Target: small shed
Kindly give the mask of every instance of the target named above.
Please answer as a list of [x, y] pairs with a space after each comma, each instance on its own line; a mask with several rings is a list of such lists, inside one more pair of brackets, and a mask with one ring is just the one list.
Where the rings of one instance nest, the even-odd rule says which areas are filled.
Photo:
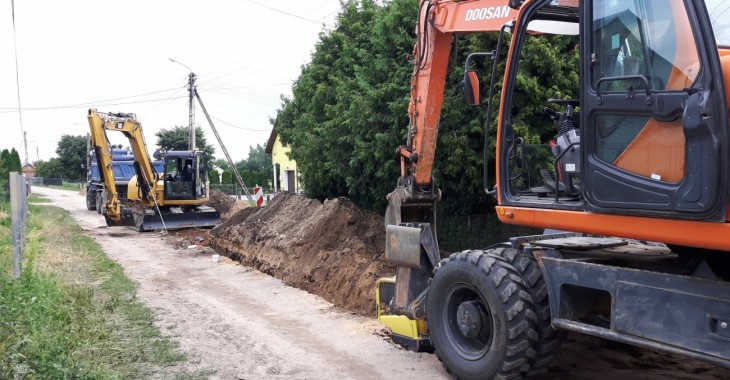
[[295, 161], [289, 158], [290, 147], [283, 144], [276, 130], [273, 128], [266, 146], [265, 152], [271, 155], [272, 159], [274, 178], [274, 192], [284, 191], [295, 192], [300, 188], [299, 179], [299, 175]]

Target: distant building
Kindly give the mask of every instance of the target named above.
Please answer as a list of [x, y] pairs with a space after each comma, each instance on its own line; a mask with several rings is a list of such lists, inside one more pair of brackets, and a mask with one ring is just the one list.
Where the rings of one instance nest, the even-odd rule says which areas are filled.
[[22, 168], [22, 172], [26, 179], [29, 180], [35, 177], [36, 171], [36, 170], [35, 166], [27, 162], [23, 164]]
[[275, 129], [273, 129], [267, 143], [265, 152], [271, 155], [272, 159], [274, 178], [274, 192], [284, 191], [295, 192], [299, 191], [299, 175], [295, 161], [289, 158], [288, 154], [291, 150], [290, 147], [283, 145]]

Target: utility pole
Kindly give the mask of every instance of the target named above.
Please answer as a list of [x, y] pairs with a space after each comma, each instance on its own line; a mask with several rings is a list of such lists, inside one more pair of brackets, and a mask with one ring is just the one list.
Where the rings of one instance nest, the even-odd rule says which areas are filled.
[[191, 71], [188, 77], [189, 103], [189, 126], [190, 136], [189, 140], [190, 144], [189, 146], [190, 150], [194, 150], [196, 145], [195, 141], [194, 116], [194, 109], [193, 98], [196, 97], [200, 105], [214, 134], [217, 139], [222, 150], [233, 171], [235, 177], [245, 193], [249, 201], [255, 204], [254, 200], [239, 173], [236, 169], [234, 162], [230, 156], [207, 111], [199, 95], [195, 86], [195, 81], [196, 77], [192, 70], [187, 66], [171, 58], [167, 58], [172, 62], [177, 63]]
[[192, 70], [190, 71], [188, 84], [189, 96], [189, 150], [193, 151], [196, 147], [196, 136], [194, 124], [194, 103], [193, 103], [195, 88], [195, 81], [196, 77]]
[[24, 144], [25, 152], [25, 160], [24, 165], [29, 163], [28, 157], [27, 138], [27, 131], [23, 131]]
[[189, 144], [188, 146], [191, 151], [195, 149], [196, 145], [196, 140], [194, 124], [194, 103], [195, 82], [196, 76], [191, 68], [184, 64], [171, 58], [167, 58], [172, 62], [177, 63], [191, 71], [189, 72], [188, 79], [189, 103]]

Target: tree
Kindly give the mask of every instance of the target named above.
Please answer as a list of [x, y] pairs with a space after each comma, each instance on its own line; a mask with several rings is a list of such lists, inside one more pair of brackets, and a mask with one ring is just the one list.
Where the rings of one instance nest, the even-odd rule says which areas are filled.
[[14, 172], [21, 173], [22, 171], [22, 165], [19, 154], [16, 150], [15, 148], [12, 148], [9, 154], [9, 159], [7, 164], [7, 168], [9, 172]]
[[36, 174], [38, 177], [53, 178], [61, 178], [63, 175], [63, 166], [58, 158], [54, 157], [46, 161], [42, 160], [35, 162], [36, 170]]
[[265, 146], [257, 143], [256, 147], [250, 147], [247, 159], [237, 162], [236, 167], [239, 171], [245, 184], [250, 187], [251, 187], [257, 184], [264, 186], [268, 186], [268, 182], [273, 180], [272, 160], [270, 155], [266, 154], [265, 150]]
[[[156, 133], [157, 141], [156, 145], [162, 150], [175, 150], [180, 151], [189, 150], [189, 129], [185, 126], [176, 126], [169, 129], [163, 129]], [[201, 127], [195, 127], [196, 139], [196, 147], [202, 147], [203, 151], [207, 153], [211, 162], [213, 161], [214, 157], [215, 149], [212, 145], [208, 144]]]
[[5, 149], [0, 152], [0, 197], [3, 201], [7, 201], [9, 196], [9, 171], [10, 153], [7, 149]]
[[231, 170], [224, 170], [222, 174], [222, 183], [225, 184], [233, 184], [234, 182], [234, 176]]
[[212, 166], [210, 167], [214, 166], [220, 168], [224, 170], [228, 170], [230, 169], [230, 165], [227, 160], [223, 159], [216, 159], [215, 161], [214, 159]]
[[265, 152], [265, 147], [260, 144], [257, 144], [256, 147], [249, 147], [249, 153], [247, 159], [240, 161], [236, 164], [237, 169], [241, 170], [260, 171], [258, 172], [270, 170], [272, 166], [271, 156]]
[[62, 135], [57, 146], [56, 152], [61, 169], [61, 177], [70, 180], [81, 181], [86, 178], [86, 165], [87, 143], [87, 137], [83, 135], [76, 136], [68, 135]]
[[414, 28], [418, 5], [416, 0], [388, 1], [384, 7], [372, 0], [349, 1], [343, 3], [337, 26], [330, 33], [321, 35], [310, 63], [302, 68], [302, 73], [293, 86], [293, 98], [284, 98], [274, 124], [284, 143], [292, 147], [291, 156], [296, 161], [309, 195], [322, 199], [345, 195], [361, 206], [382, 210], [385, 205], [385, 194], [391, 191], [399, 169], [392, 151], [406, 140], [407, 112], [412, 67], [408, 63], [407, 57], [415, 41]]
[[[303, 67], [293, 86], [291, 98], [284, 98], [272, 124], [284, 143], [292, 147], [291, 157], [296, 160], [308, 195], [322, 199], [346, 196], [358, 205], [382, 212], [386, 205], [385, 195], [393, 190], [400, 169], [393, 150], [407, 141], [410, 88], [413, 67], [409, 57], [416, 39], [414, 33], [418, 11], [418, 0], [395, 0], [384, 2], [373, 0], [348, 0], [343, 2], [336, 26], [331, 31], [322, 34], [309, 63]], [[495, 116], [486, 124], [486, 107], [468, 107], [464, 104], [463, 83], [464, 64], [467, 54], [478, 51], [493, 51], [498, 36], [491, 34], [455, 35], [441, 111], [438, 146], [433, 169], [434, 185], [443, 190], [444, 198], [438, 209], [441, 229], [452, 218], [478, 213], [485, 214], [494, 205], [494, 199], [483, 192], [484, 128], [489, 130], [487, 167], [494, 167], [494, 150], [497, 121]], [[542, 111], [548, 98], [577, 98], [578, 80], [577, 74], [578, 60], [575, 38], [543, 35], [527, 37], [520, 60], [513, 106], [513, 124], [516, 134], [529, 144], [545, 142], [554, 137], [555, 130]], [[474, 68], [480, 69], [483, 84], [489, 83], [492, 62], [477, 61]], [[509, 39], [506, 39], [497, 73], [503, 74]], [[497, 108], [500, 98], [500, 76], [491, 103]], [[490, 170], [488, 181], [494, 183], [494, 171]], [[454, 226], [458, 228], [465, 218], [461, 218]]]
[[221, 183], [221, 178], [218, 171], [216, 170], [211, 170], [209, 174], [209, 180], [211, 184], [217, 184]]
[[9, 196], [9, 173], [14, 172], [21, 173], [21, 169], [22, 169], [18, 152], [13, 148], [9, 151], [5, 148], [0, 154], [0, 199], [7, 201]]

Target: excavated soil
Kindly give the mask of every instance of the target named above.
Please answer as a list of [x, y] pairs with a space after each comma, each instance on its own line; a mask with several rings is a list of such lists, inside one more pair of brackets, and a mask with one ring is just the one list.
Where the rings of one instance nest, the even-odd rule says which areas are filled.
[[393, 275], [396, 269], [381, 258], [384, 245], [384, 225], [382, 216], [359, 208], [345, 197], [322, 202], [296, 194], [282, 193], [273, 198], [267, 206], [262, 208], [243, 208], [230, 212], [238, 207], [235, 201], [221, 200], [219, 194], [212, 196], [212, 206], [223, 214], [222, 224], [209, 231], [192, 230], [185, 233], [186, 239], [182, 244], [188, 244], [196, 235], [204, 238], [204, 244], [244, 265], [252, 267], [282, 280], [287, 284], [320, 296], [337, 306], [358, 314], [375, 316], [374, 289], [376, 280], [381, 277]]
[[221, 220], [227, 220], [231, 216], [242, 209], [249, 207], [246, 203], [238, 201], [234, 198], [218, 190], [214, 189], [210, 191], [210, 199], [208, 205], [213, 208], [221, 214]]

